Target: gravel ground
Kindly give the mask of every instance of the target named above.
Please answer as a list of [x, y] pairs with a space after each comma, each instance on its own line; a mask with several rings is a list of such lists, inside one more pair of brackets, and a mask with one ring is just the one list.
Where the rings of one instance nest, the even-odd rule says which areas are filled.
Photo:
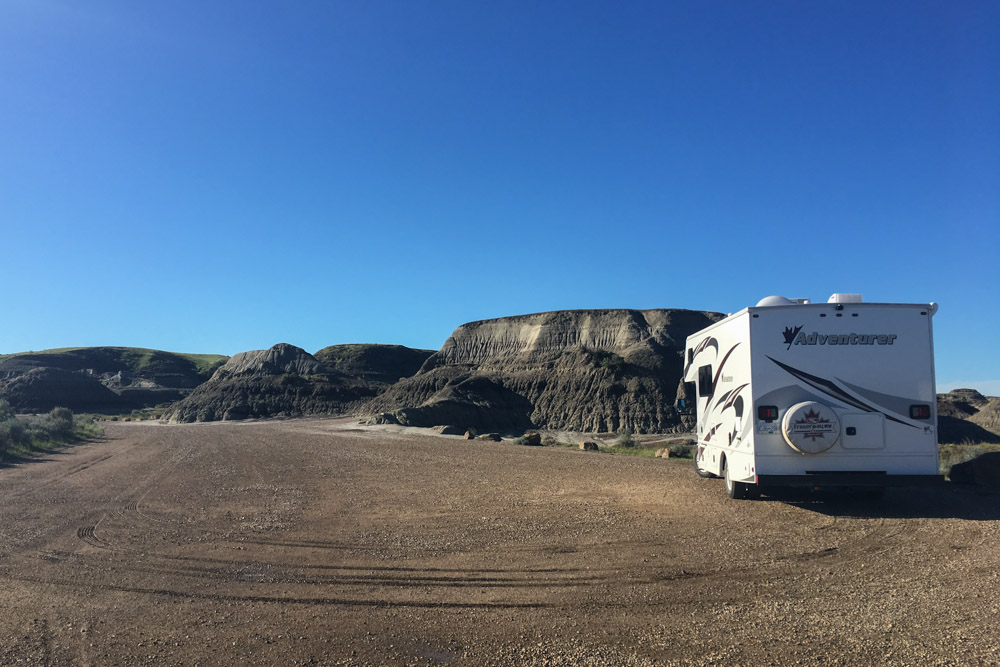
[[0, 665], [297, 665], [430, 665], [999, 664], [1000, 656], [1000, 497], [959, 489], [893, 490], [877, 505], [838, 499], [767, 498], [756, 502], [727, 500], [720, 481], [699, 479], [689, 463], [477, 441], [361, 426], [350, 419], [183, 425], [110, 424], [105, 439], [0, 471]]

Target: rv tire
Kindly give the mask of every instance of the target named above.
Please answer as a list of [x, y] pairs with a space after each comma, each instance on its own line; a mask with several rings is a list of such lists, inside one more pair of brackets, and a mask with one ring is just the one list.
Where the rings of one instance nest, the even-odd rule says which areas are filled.
[[727, 463], [723, 458], [723, 474], [725, 482], [725, 488], [727, 496], [732, 499], [742, 500], [743, 499], [757, 499], [760, 495], [760, 490], [757, 485], [740, 482], [733, 480], [730, 475]]

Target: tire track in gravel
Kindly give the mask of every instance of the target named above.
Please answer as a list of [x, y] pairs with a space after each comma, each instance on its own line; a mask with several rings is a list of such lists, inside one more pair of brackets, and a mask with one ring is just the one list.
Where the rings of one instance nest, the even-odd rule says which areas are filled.
[[[105, 512], [95, 521], [88, 522], [77, 528], [76, 534], [79, 539], [92, 546], [102, 549], [127, 553], [142, 553], [141, 550], [118, 546], [117, 543], [98, 534], [98, 528], [103, 524], [112, 526], [117, 522], [123, 524], [123, 528], [136, 524], [142, 527], [165, 523], [162, 519], [153, 519], [140, 511], [140, 503], [164, 480], [163, 470], [172, 465], [169, 459], [155, 470], [147, 472], [145, 479], [130, 494], [131, 498], [119, 507]], [[140, 519], [134, 522], [135, 517]]]
[[358, 598], [264, 595], [217, 593], [210, 593], [123, 585], [65, 581], [24, 575], [7, 577], [12, 580], [29, 583], [60, 586], [91, 591], [105, 591], [119, 593], [133, 593], [141, 595], [218, 602], [264, 603], [282, 605], [298, 605], [399, 608], [450, 609], [481, 609], [522, 610], [551, 608], [555, 605], [535, 602], [460, 602], [405, 600], [388, 600], [365, 598]]

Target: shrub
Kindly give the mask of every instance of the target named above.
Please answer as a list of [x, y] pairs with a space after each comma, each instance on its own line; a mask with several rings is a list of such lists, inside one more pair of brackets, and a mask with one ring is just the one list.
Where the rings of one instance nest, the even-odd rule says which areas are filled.
[[638, 443], [633, 437], [633, 432], [631, 428], [624, 428], [621, 432], [619, 437], [615, 444], [619, 447], [626, 448], [634, 448]]
[[514, 443], [520, 445], [528, 445], [528, 439], [524, 436], [519, 436], [513, 440]]
[[589, 352], [592, 361], [597, 367], [617, 373], [621, 371], [625, 365], [625, 361], [623, 357], [613, 352], [602, 350], [594, 350]]
[[70, 409], [57, 407], [48, 414], [42, 416], [16, 417], [0, 420], [0, 456], [13, 453], [17, 455], [27, 454], [34, 450], [38, 450], [83, 439], [99, 437], [103, 431], [94, 421], [92, 417], [85, 419], [76, 419]]
[[14, 419], [15, 414], [9, 403], [6, 399], [0, 399], [0, 422], [8, 421]]
[[303, 385], [307, 383], [307, 380], [295, 372], [291, 372], [285, 374], [280, 377], [279, 382], [282, 386], [294, 387]]
[[690, 458], [692, 454], [691, 448], [683, 444], [675, 444], [669, 447], [670, 457], [673, 458]]
[[55, 407], [49, 414], [46, 419], [45, 428], [51, 435], [61, 437], [68, 437], [73, 434], [74, 422], [74, 416], [72, 411], [67, 408], [61, 407]]
[[22, 423], [18, 419], [14, 418], [0, 421], [0, 453], [8, 451], [12, 449], [26, 445], [30, 441], [27, 431]]

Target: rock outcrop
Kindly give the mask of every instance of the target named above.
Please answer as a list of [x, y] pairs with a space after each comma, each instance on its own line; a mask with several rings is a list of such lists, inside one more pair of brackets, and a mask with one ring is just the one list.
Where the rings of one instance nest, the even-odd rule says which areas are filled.
[[939, 443], [1000, 443], [1000, 398], [989, 398], [972, 389], [957, 389], [945, 394], [938, 394], [937, 398]]
[[956, 417], [962, 419], [967, 419], [976, 414], [990, 400], [974, 389], [955, 389], [948, 393], [937, 395], [938, 416]]
[[326, 372], [327, 370], [317, 359], [302, 349], [286, 343], [279, 343], [266, 350], [256, 350], [236, 354], [218, 370], [212, 378], [258, 375], [273, 375], [296, 374], [303, 376]]
[[318, 414], [336, 414], [346, 411], [361, 400], [371, 397], [347, 378], [331, 372], [310, 354], [297, 347], [283, 343], [264, 350], [249, 351], [235, 355], [213, 374], [211, 378], [174, 406], [163, 416], [167, 421], [184, 423], [197, 421], [240, 420], [251, 418], [284, 417]]
[[981, 406], [977, 413], [970, 417], [970, 421], [992, 432], [1000, 433], [1000, 398], [995, 397], [991, 397], [986, 404]]
[[328, 363], [293, 345], [282, 343], [267, 349], [236, 354], [207, 381], [174, 406], [163, 418], [173, 422], [189, 422], [314, 415], [339, 415], [348, 413], [380, 393], [408, 367], [418, 367], [411, 357], [422, 357], [420, 351], [394, 346], [369, 345], [328, 347], [321, 351]]
[[681, 378], [683, 348], [686, 336], [722, 318], [722, 314], [674, 309], [561, 311], [488, 320], [461, 325], [438, 352], [430, 356], [416, 375], [403, 379], [360, 409], [362, 415], [387, 420], [386, 413], [403, 425], [422, 426], [449, 424], [485, 430], [515, 432], [528, 427], [611, 433], [628, 427], [637, 432], [664, 432], [678, 427], [680, 421], [672, 406]]
[[5, 398], [16, 413], [42, 413], [51, 411], [54, 407], [68, 407], [75, 412], [92, 412], [106, 414], [115, 414], [133, 409], [132, 404], [103, 385], [99, 380], [87, 375], [49, 367], [38, 367], [0, 381], [0, 398]]

